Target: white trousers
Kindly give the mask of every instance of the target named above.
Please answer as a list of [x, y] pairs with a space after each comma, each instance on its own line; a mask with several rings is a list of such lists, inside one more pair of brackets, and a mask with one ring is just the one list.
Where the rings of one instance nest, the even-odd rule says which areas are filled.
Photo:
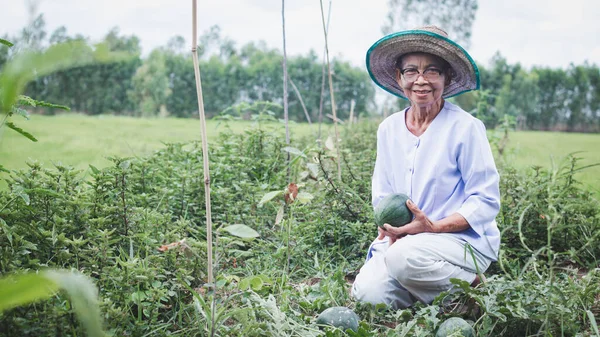
[[352, 287], [352, 294], [357, 300], [374, 304], [383, 303], [395, 309], [405, 309], [417, 301], [430, 304], [437, 295], [452, 288], [450, 278], [457, 278], [472, 283], [476, 277], [477, 267], [482, 274], [488, 268], [492, 261], [472, 248], [473, 256], [467, 247], [465, 241], [451, 234], [439, 233], [423, 233], [407, 236], [398, 240], [391, 246], [387, 237], [382, 240], [375, 240], [370, 246], [366, 262], [358, 274]]

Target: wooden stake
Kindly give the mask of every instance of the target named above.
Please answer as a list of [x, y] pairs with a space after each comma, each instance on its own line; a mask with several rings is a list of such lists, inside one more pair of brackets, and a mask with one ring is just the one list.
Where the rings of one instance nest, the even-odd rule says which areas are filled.
[[356, 103], [354, 99], [351, 100], [350, 114], [349, 119], [349, 123], [350, 125], [355, 122], [354, 119], [354, 113], [355, 103]]
[[[286, 135], [286, 144], [289, 145], [290, 143], [289, 127], [288, 104], [288, 80], [287, 63], [286, 44], [285, 23], [284, 4], [285, 0], [282, 0], [282, 19], [283, 41], [283, 94], [284, 116]], [[290, 167], [290, 154], [291, 153], [287, 152], [287, 172], [288, 184], [291, 178]]]
[[299, 100], [304, 111], [306, 117], [309, 124], [310, 126], [312, 123], [310, 117], [310, 116], [307, 110], [301, 94], [298, 89], [290, 77], [289, 80], [289, 81], [297, 96]]
[[193, 0], [193, 39], [192, 52], [195, 78], [201, 130], [204, 177], [206, 213], [207, 249], [207, 253], [208, 261], [207, 265], [208, 283], [211, 288], [214, 286], [213, 281], [213, 273], [212, 230], [210, 192], [210, 173], [209, 168], [208, 145], [204, 107], [198, 56], [197, 53], [197, 12], [197, 4], [196, 0]]
[[338, 180], [341, 181], [341, 160], [340, 151], [339, 134], [337, 124], [336, 106], [334, 96], [334, 92], [333, 88], [331, 67], [330, 63], [328, 47], [327, 27], [326, 27], [323, 8], [323, 1], [321, 0], [320, 1], [322, 21], [325, 39], [325, 45], [327, 64], [330, 93], [331, 102], [333, 118], [334, 122], [336, 153], [337, 157], [338, 175]]

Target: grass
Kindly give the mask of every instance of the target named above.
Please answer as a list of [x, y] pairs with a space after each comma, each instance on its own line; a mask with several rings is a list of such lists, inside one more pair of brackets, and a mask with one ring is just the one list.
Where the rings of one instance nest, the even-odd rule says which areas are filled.
[[[538, 165], [544, 167], [551, 167], [553, 164], [558, 165], [568, 154], [577, 152], [576, 156], [583, 159], [579, 162], [580, 166], [600, 164], [600, 134], [594, 134], [570, 133], [558, 132], [520, 131], [509, 134], [509, 143], [510, 153], [507, 158], [512, 161], [515, 166], [519, 168], [524, 168]], [[576, 174], [576, 178], [597, 195], [600, 196], [600, 165], [582, 170], [580, 173]]]
[[[34, 143], [10, 130], [5, 129], [0, 132], [0, 164], [9, 169], [25, 168], [27, 160], [35, 159], [47, 166], [52, 166], [52, 162], [60, 162], [84, 170], [91, 164], [98, 167], [109, 165], [108, 156], [144, 156], [163, 146], [163, 142], [178, 142], [194, 140], [200, 140], [200, 125], [198, 120], [166, 118], [145, 119], [111, 116], [91, 116], [69, 114], [54, 116], [46, 116], [34, 115], [30, 121], [17, 120], [19, 126], [35, 135], [39, 141]], [[578, 156], [582, 158], [581, 165], [600, 163], [600, 135], [571, 133], [520, 131], [510, 133], [510, 138], [508, 159], [516, 166], [522, 168], [538, 165], [545, 167], [552, 165], [552, 161], [558, 162], [569, 153], [581, 151]], [[600, 196], [600, 167], [593, 167], [578, 173], [579, 180]], [[293, 124], [290, 130], [292, 138], [316, 133], [317, 126], [310, 127], [306, 124]], [[224, 125], [213, 119], [206, 123], [209, 140], [225, 129]], [[229, 124], [234, 132], [241, 132], [251, 125], [251, 121], [237, 121]], [[280, 131], [284, 133], [284, 127], [281, 123]]]
[[[111, 163], [105, 157], [112, 156], [145, 156], [162, 147], [164, 143], [183, 142], [201, 139], [200, 124], [197, 119], [155, 118], [137, 118], [110, 116], [91, 116], [68, 114], [54, 116], [33, 115], [30, 121], [17, 120], [18, 125], [32, 134], [38, 139], [37, 144], [6, 128], [0, 136], [0, 164], [9, 169], [17, 169], [25, 167], [28, 160], [34, 159], [50, 167], [54, 161], [82, 169], [87, 169], [89, 164], [102, 168]], [[225, 129], [224, 124], [211, 119], [207, 124], [207, 133], [209, 140]], [[290, 131], [293, 137], [308, 135], [313, 131], [308, 125], [294, 124]], [[251, 125], [252, 121], [237, 121], [229, 123], [233, 132], [242, 132]], [[284, 132], [284, 127], [281, 123], [281, 132]]]

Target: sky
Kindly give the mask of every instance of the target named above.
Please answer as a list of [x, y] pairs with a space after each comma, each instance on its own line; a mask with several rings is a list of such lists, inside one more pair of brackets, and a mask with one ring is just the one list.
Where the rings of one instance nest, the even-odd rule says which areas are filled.
[[[511, 64], [519, 62], [525, 67], [540, 66], [567, 68], [571, 63], [580, 64], [586, 61], [600, 65], [600, 25], [597, 20], [600, 15], [600, 0], [479, 0], [479, 7], [472, 31], [471, 45], [467, 50], [479, 64], [486, 66], [498, 50]], [[170, 37], [181, 34], [191, 48], [192, 31], [191, 0], [104, 0], [100, 1], [80, 0], [36, 0], [38, 13], [44, 13], [48, 33], [64, 24], [69, 35], [81, 34], [90, 37], [93, 42], [101, 40], [111, 28], [118, 26], [122, 35], [135, 35], [140, 38], [144, 54], [148, 54], [153, 48], [166, 44]], [[252, 41], [264, 40], [269, 47], [282, 49], [281, 0], [198, 0], [198, 36], [215, 24], [220, 26], [222, 35], [236, 41], [238, 47]], [[388, 12], [388, 0], [333, 0], [329, 36], [329, 50], [332, 57], [338, 57], [364, 68], [365, 53], [374, 42], [383, 36], [381, 29]], [[289, 0], [285, 2], [286, 46], [288, 55], [306, 54], [310, 49], [323, 54], [324, 39], [319, 0]], [[0, 0], [0, 35], [14, 36], [31, 18], [24, 0]], [[322, 0], [326, 11], [328, 0]]]

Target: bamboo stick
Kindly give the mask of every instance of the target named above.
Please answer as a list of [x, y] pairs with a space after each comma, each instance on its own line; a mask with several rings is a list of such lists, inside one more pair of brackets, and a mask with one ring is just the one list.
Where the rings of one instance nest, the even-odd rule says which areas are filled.
[[324, 1], [320, 0], [321, 12], [323, 28], [325, 39], [325, 46], [326, 54], [329, 85], [331, 100], [332, 111], [334, 123], [336, 152], [337, 157], [338, 175], [338, 181], [341, 181], [341, 158], [340, 154], [339, 133], [337, 125], [336, 105], [335, 102], [333, 86], [332, 79], [331, 67], [330, 63], [328, 45], [328, 36], [327, 28], [325, 22], [323, 7], [323, 2]]
[[193, 0], [193, 33], [192, 52], [195, 78], [201, 131], [203, 163], [205, 192], [206, 215], [207, 247], [207, 253], [208, 261], [207, 266], [208, 282], [209, 286], [213, 287], [213, 273], [212, 230], [211, 211], [210, 188], [210, 173], [209, 168], [208, 145], [204, 107], [198, 56], [197, 53], [197, 1]]

